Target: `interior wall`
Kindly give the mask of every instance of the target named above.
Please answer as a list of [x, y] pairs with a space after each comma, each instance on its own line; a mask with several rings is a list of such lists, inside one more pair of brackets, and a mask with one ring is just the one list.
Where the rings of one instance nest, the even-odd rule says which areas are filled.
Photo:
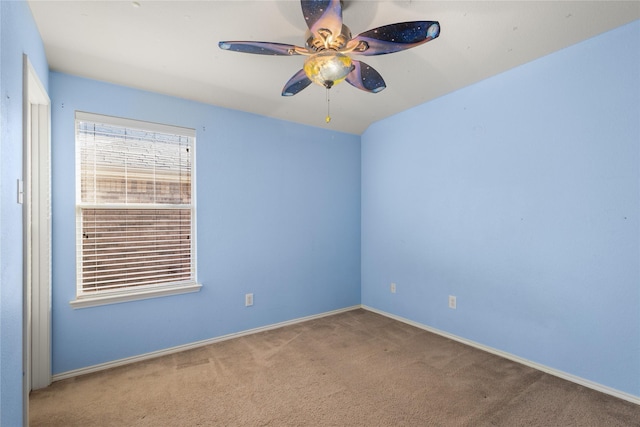
[[0, 375], [0, 426], [20, 426], [23, 421], [23, 405], [22, 390], [23, 372], [22, 365], [23, 285], [22, 206], [17, 201], [17, 180], [22, 179], [23, 121], [23, 54], [27, 54], [44, 87], [48, 88], [48, 67], [43, 45], [28, 5], [23, 1], [0, 1], [0, 189]]
[[[640, 104], [640, 22], [635, 22], [371, 125], [362, 137], [362, 300], [363, 304], [636, 396], [640, 396], [640, 182], [639, 178]], [[448, 295], [457, 296], [457, 309], [448, 308]], [[397, 285], [395, 295], [389, 291], [392, 281]]]
[[[53, 370], [55, 374], [298, 318], [356, 305], [360, 303], [360, 136], [310, 127], [58, 73], [50, 73], [52, 107], [53, 277]], [[76, 110], [181, 126], [196, 129], [197, 247], [198, 278], [203, 286], [200, 292], [82, 309], [72, 309], [68, 303], [75, 298], [76, 281], [75, 244], [75, 186], [74, 115]], [[254, 307], [244, 307], [244, 293], [254, 293]]]

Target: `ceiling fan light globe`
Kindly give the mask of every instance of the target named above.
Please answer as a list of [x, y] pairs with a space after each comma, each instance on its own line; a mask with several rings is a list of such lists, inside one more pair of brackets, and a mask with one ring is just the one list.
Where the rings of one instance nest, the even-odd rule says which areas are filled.
[[329, 88], [343, 81], [352, 70], [354, 66], [350, 57], [335, 51], [324, 51], [310, 56], [305, 60], [304, 67], [304, 72], [311, 81], [324, 87]]

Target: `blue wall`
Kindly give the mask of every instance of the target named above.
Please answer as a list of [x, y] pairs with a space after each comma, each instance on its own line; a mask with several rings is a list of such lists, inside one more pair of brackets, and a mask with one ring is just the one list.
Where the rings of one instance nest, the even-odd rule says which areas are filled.
[[22, 380], [23, 269], [22, 258], [22, 205], [17, 203], [17, 180], [22, 178], [23, 117], [23, 53], [26, 53], [45, 88], [48, 84], [48, 68], [42, 42], [27, 3], [20, 1], [0, 1], [0, 198], [0, 383], [0, 426], [22, 426], [23, 415]]
[[[640, 396], [640, 182], [639, 178], [640, 98], [640, 22], [635, 22], [372, 125], [362, 136], [362, 303], [633, 395]], [[457, 296], [457, 310], [448, 309], [448, 294]], [[390, 282], [397, 282], [397, 294], [390, 294]]]
[[[53, 252], [53, 372], [58, 373], [284, 321], [360, 304], [360, 136], [305, 126], [57, 73], [50, 73], [50, 96], [52, 100]], [[196, 128], [197, 244], [198, 279], [203, 285], [201, 292], [83, 309], [72, 309], [68, 304], [75, 296], [75, 235], [74, 114], [76, 110]], [[254, 292], [254, 307], [244, 307], [244, 293]]]

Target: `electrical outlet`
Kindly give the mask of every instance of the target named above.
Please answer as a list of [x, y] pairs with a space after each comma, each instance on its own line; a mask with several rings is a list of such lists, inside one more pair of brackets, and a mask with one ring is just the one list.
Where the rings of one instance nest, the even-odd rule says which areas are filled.
[[396, 283], [391, 283], [390, 286], [390, 292], [392, 293], [396, 293]]
[[448, 300], [448, 304], [449, 308], [454, 309], [456, 309], [457, 302], [456, 300], [456, 296], [453, 296], [449, 295]]
[[247, 306], [248, 307], [253, 305], [253, 293], [247, 293], [245, 296], [245, 306]]

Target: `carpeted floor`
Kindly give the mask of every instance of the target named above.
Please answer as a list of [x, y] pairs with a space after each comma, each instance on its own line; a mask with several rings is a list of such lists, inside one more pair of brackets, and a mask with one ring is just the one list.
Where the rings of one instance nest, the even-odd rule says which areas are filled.
[[640, 426], [640, 406], [615, 398], [365, 310], [355, 310], [344, 313], [231, 340], [168, 356], [58, 382], [47, 388], [32, 393], [30, 400], [30, 426], [408, 426]]

